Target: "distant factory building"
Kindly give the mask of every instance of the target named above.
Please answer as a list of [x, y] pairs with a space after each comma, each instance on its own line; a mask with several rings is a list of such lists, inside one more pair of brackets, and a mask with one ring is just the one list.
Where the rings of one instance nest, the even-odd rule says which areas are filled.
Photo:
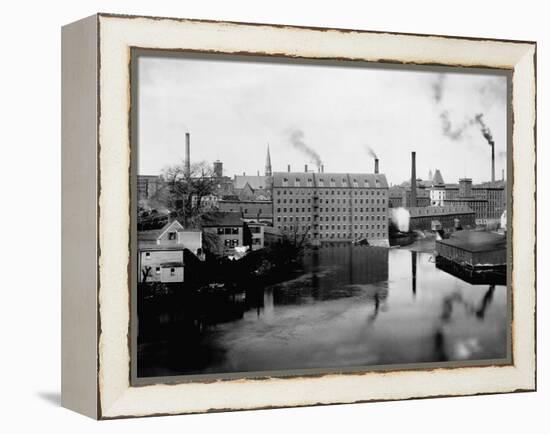
[[[411, 190], [410, 186], [393, 186], [389, 188], [389, 206], [392, 208], [404, 207], [408, 208], [412, 206], [411, 199]], [[422, 182], [419, 178], [417, 181], [416, 194], [416, 206], [421, 207], [426, 207], [431, 205], [430, 191]]]
[[489, 182], [478, 184], [472, 186], [472, 192], [473, 196], [480, 199], [487, 200], [487, 214], [486, 218], [489, 220], [498, 220], [506, 209], [506, 185], [504, 181], [496, 181], [494, 182]]
[[309, 172], [292, 172], [274, 172], [273, 177], [273, 225], [284, 234], [291, 235], [300, 234], [313, 243], [344, 241], [352, 242], [364, 238], [372, 245], [388, 245], [388, 226], [387, 215], [389, 194], [386, 177], [382, 174], [364, 174]]
[[470, 208], [474, 211], [476, 224], [486, 224], [488, 216], [488, 200], [474, 196], [472, 188], [472, 178], [462, 178], [459, 180], [458, 195], [451, 199], [447, 198], [445, 201], [445, 205], [460, 206], [466, 206]]
[[431, 205], [436, 206], [450, 205], [457, 206], [468, 206], [475, 212], [477, 224], [485, 224], [493, 222], [498, 223], [500, 218], [506, 207], [506, 183], [504, 179], [499, 181], [473, 184], [471, 178], [464, 178], [460, 180], [458, 184], [445, 184], [438, 169], [436, 170], [430, 191]]
[[475, 226], [475, 212], [467, 206], [452, 206], [447, 205], [443, 206], [419, 207], [409, 208], [410, 217], [409, 230], [425, 230], [448, 229], [453, 229], [457, 227], [471, 227]]
[[404, 192], [404, 188], [400, 186], [391, 186], [388, 190], [388, 204], [389, 208], [398, 208], [403, 206], [404, 199], [403, 198]]

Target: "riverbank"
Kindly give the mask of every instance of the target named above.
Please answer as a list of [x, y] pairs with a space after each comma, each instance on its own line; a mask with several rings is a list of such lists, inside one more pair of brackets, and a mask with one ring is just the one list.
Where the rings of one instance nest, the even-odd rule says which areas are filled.
[[337, 368], [383, 364], [495, 359], [505, 357], [507, 337], [507, 307], [506, 287], [497, 285], [472, 285], [436, 267], [432, 260], [432, 253], [417, 250], [429, 250], [429, 239], [407, 248], [377, 248], [353, 246], [329, 247], [307, 252], [300, 259], [295, 276], [274, 284], [237, 287], [235, 295], [203, 294], [199, 296], [187, 294], [166, 301], [166, 312], [160, 309], [146, 319], [144, 334], [138, 344], [138, 369], [140, 376], [215, 373], [329, 367]]

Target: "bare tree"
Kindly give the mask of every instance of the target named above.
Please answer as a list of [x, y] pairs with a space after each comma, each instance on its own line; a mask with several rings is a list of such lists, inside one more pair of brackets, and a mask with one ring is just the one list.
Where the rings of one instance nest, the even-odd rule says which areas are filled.
[[285, 240], [292, 244], [298, 249], [302, 249], [306, 244], [308, 239], [308, 235], [310, 232], [310, 226], [296, 224], [290, 226], [287, 230], [283, 232], [283, 236]]
[[194, 226], [198, 225], [198, 218], [202, 209], [204, 198], [215, 193], [216, 189], [216, 184], [212, 166], [205, 162], [196, 163], [191, 166], [190, 173], [186, 172], [184, 161], [182, 163], [166, 167], [163, 171], [162, 175], [166, 187], [155, 196], [155, 200], [165, 204], [166, 207], [177, 214], [182, 221], [185, 227]]

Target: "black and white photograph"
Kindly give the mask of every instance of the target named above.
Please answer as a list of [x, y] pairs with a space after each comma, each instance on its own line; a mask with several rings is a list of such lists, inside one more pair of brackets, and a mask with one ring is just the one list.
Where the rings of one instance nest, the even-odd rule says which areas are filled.
[[282, 58], [142, 51], [137, 57], [132, 68], [132, 141], [135, 173], [134, 204], [135, 285], [133, 289], [136, 379], [147, 379], [229, 374], [235, 376], [428, 367], [510, 364], [511, 293], [508, 289], [509, 245], [507, 229], [510, 74], [496, 70], [398, 66], [345, 61], [330, 62]]

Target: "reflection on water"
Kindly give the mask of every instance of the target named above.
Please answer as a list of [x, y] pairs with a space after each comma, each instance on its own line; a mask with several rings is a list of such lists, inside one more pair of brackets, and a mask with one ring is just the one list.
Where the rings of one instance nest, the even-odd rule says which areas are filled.
[[138, 375], [145, 376], [318, 368], [331, 368], [426, 362], [494, 359], [506, 357], [507, 328], [507, 299], [505, 286], [469, 284], [435, 267], [431, 254], [394, 249], [343, 246], [326, 248], [306, 253], [299, 277], [265, 288], [247, 288], [239, 295], [217, 306], [218, 311], [234, 313], [201, 320], [199, 329], [186, 326], [177, 321], [170, 327], [171, 333], [160, 340], [139, 345]]

